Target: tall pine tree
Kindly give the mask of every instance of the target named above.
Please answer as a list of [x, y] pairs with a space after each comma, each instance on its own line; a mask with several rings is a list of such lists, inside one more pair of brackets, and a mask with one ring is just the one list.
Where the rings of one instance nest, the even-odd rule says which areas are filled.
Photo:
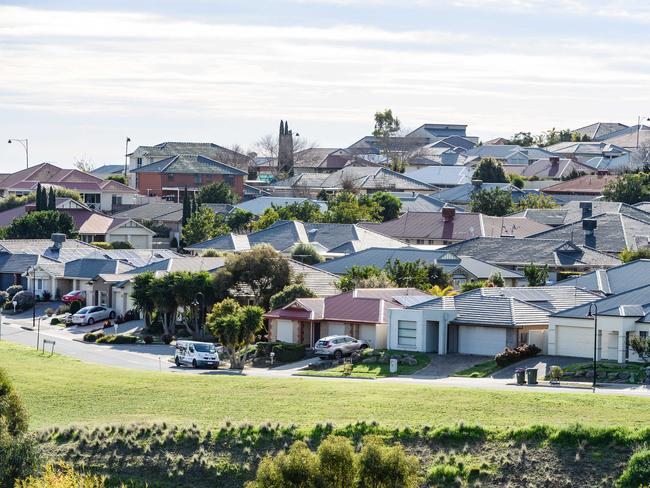
[[38, 183], [37, 186], [36, 193], [36, 197], [35, 201], [36, 211], [40, 211], [44, 210], [42, 204], [42, 188], [40, 183]]
[[56, 195], [53, 187], [50, 187], [48, 198], [48, 207], [47, 205], [48, 210], [56, 210]]
[[188, 192], [187, 191], [187, 187], [185, 187], [185, 189], [183, 199], [182, 223], [182, 225], [185, 225], [191, 216], [191, 204], [189, 198]]
[[197, 211], [197, 204], [194, 193], [192, 193], [191, 200], [191, 214], [194, 215]]

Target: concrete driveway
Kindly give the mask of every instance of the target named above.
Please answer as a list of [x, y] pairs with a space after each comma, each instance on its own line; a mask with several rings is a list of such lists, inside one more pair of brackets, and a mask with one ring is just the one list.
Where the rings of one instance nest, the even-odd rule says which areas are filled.
[[490, 357], [464, 354], [454, 354], [440, 355], [434, 354], [429, 365], [412, 375], [419, 378], [446, 378], [459, 371], [463, 370], [490, 359]]
[[500, 379], [512, 379], [515, 375], [515, 370], [518, 368], [534, 368], [538, 369], [538, 378], [542, 379], [545, 377], [551, 366], [559, 366], [563, 368], [568, 365], [577, 363], [581, 361], [581, 358], [557, 356], [540, 355], [532, 358], [526, 359], [502, 369], [493, 374], [491, 378]]

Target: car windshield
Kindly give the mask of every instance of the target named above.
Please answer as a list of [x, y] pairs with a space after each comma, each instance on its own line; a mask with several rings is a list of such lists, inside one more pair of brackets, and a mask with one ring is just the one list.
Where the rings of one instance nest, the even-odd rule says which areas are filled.
[[80, 314], [82, 314], [89, 313], [91, 311], [91, 307], [85, 307], [81, 309], [76, 313]]
[[215, 348], [213, 345], [207, 344], [194, 344], [195, 350], [199, 352], [206, 352], [213, 353], [215, 352]]

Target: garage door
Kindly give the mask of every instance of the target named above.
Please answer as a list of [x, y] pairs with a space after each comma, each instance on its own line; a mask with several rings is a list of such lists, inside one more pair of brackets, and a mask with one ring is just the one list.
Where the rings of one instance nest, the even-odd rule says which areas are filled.
[[590, 328], [564, 326], [556, 326], [556, 350], [557, 354], [562, 356], [583, 357], [587, 358], [593, 356], [593, 330]]
[[277, 324], [276, 339], [279, 341], [291, 343], [293, 342], [293, 322], [286, 320], [279, 320]]
[[477, 327], [472, 327], [458, 326], [458, 352], [466, 354], [489, 355], [493, 355], [503, 351], [506, 345], [506, 330], [503, 328]]

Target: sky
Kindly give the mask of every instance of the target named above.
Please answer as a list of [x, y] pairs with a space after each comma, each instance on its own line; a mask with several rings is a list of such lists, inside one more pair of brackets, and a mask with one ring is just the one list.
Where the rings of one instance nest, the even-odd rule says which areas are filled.
[[10, 138], [29, 139], [31, 164], [48, 161], [70, 168], [78, 158], [98, 165], [124, 163], [125, 137], [131, 137], [130, 148], [167, 141], [213, 142], [225, 146], [239, 145], [250, 150], [263, 135], [276, 133], [281, 118], [302, 138], [324, 147], [346, 147], [372, 131], [374, 112], [390, 107], [407, 129], [426, 123], [468, 123], [468, 134], [487, 139], [527, 131], [538, 133], [551, 128], [576, 128], [598, 121], [618, 121], [632, 125], [639, 115], [650, 115], [650, 58], [647, 54], [650, 4], [647, 0], [275, 0], [222, 1], [218, 0], [61, 1], [47, 0], [12, 2], [0, 0], [0, 173], [22, 169], [26, 162], [23, 147], [5, 142]]

